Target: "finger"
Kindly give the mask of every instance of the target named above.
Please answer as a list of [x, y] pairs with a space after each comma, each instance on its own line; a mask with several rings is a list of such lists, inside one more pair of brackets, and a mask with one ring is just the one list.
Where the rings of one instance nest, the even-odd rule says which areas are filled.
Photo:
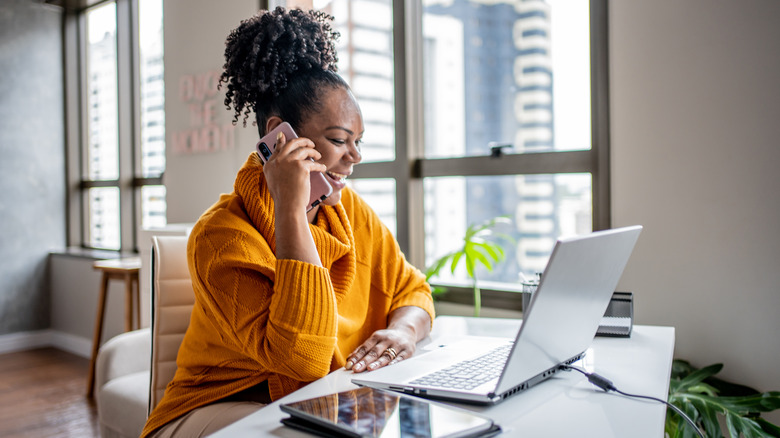
[[386, 362], [389, 362], [390, 357], [386, 355], [389, 345], [378, 343], [371, 349], [366, 354], [361, 361], [356, 364], [358, 368], [357, 372], [364, 370], [370, 370], [377, 369], [381, 365], [383, 365], [383, 357], [387, 358]]
[[361, 346], [349, 355], [348, 355], [346, 363], [345, 368], [349, 370], [358, 362], [358, 360], [364, 356], [366, 351], [365, 347], [362, 344]]
[[399, 352], [396, 357], [389, 362], [389, 366], [397, 363], [401, 361], [410, 356], [411, 356], [412, 353], [408, 353], [407, 350], [402, 350], [404, 351]]
[[359, 364], [363, 364], [358, 368], [364, 368], [366, 364], [363, 360], [366, 355], [376, 344], [376, 342], [373, 337], [368, 339], [361, 345], [352, 353], [348, 356], [346, 365], [344, 366], [348, 369], [355, 369]]
[[372, 371], [385, 366], [394, 362], [401, 354], [397, 352], [396, 348], [386, 348], [377, 360], [369, 364], [368, 365], [367, 370]]
[[286, 156], [299, 150], [315, 150], [315, 145], [309, 138], [294, 138], [286, 141], [283, 133], [279, 133], [277, 137], [276, 146], [274, 150], [273, 156]]
[[314, 161], [310, 161], [307, 165], [309, 172], [323, 172], [323, 173], [327, 171], [327, 167], [323, 164]]
[[355, 372], [361, 372], [367, 369], [368, 365], [376, 361], [381, 355], [384, 352], [385, 348], [382, 344], [375, 344], [372, 348], [368, 349], [365, 355], [358, 359], [356, 363], [353, 365], [352, 370]]

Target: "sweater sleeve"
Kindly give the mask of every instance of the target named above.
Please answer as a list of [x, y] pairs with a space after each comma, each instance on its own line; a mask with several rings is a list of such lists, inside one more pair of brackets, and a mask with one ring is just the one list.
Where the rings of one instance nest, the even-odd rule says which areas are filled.
[[262, 369], [297, 381], [308, 382], [326, 375], [330, 370], [330, 363], [336, 343], [337, 314], [334, 294], [329, 274], [326, 269], [302, 262], [290, 260], [276, 260], [264, 240], [241, 230], [216, 228], [193, 235], [188, 249], [190, 269], [197, 301], [220, 334], [223, 342], [259, 363]]
[[414, 306], [425, 310], [429, 315], [432, 323], [435, 317], [431, 289], [422, 272], [407, 261], [395, 238], [372, 209], [356, 196], [356, 202], [359, 203], [367, 216], [364, 222], [370, 231], [372, 246], [372, 282], [374, 287], [391, 296], [391, 302], [388, 314], [398, 308], [406, 306]]
[[407, 261], [394, 238], [382, 224], [383, 230], [380, 246], [380, 251], [389, 252], [386, 259], [393, 261], [385, 264], [384, 274], [385, 276], [383, 280], [393, 293], [390, 312], [398, 308], [406, 306], [413, 306], [421, 308], [429, 314], [431, 323], [435, 317], [430, 285], [426, 282], [425, 275]]

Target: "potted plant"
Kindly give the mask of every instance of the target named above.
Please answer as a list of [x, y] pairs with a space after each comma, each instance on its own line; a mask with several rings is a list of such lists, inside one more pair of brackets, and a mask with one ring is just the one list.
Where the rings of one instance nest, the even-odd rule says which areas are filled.
[[[505, 216], [500, 216], [478, 224], [473, 224], [468, 227], [459, 248], [436, 259], [426, 270], [426, 280], [430, 281], [432, 277], [437, 276], [444, 267], [449, 265], [449, 270], [453, 274], [462, 260], [465, 264], [466, 274], [472, 281], [472, 285], [474, 301], [474, 316], [479, 317], [481, 306], [481, 292], [478, 284], [477, 271], [477, 266], [481, 265], [490, 271], [506, 258], [503, 244], [515, 242], [511, 236], [496, 231], [496, 227], [500, 224], [511, 224], [509, 218]], [[434, 294], [438, 294], [446, 290], [440, 287], [434, 287]]]
[[[668, 402], [676, 406], [689, 417], [709, 437], [724, 437], [719, 417], [723, 420], [731, 438], [746, 437], [780, 437], [780, 427], [760, 417], [760, 412], [769, 412], [780, 408], [780, 392], [774, 391], [760, 393], [752, 388], [727, 382], [714, 377], [722, 368], [723, 364], [714, 364], [698, 370], [685, 360], [674, 360], [672, 367]], [[696, 433], [682, 418], [671, 410], [667, 410], [665, 433], [668, 438], [680, 438], [695, 437]]]

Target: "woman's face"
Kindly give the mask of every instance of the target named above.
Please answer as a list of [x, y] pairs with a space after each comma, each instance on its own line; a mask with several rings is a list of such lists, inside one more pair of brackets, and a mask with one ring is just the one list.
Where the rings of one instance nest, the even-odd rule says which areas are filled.
[[345, 186], [345, 179], [351, 175], [354, 165], [361, 161], [360, 144], [364, 130], [363, 121], [360, 109], [354, 97], [350, 91], [341, 87], [327, 89], [321, 98], [322, 110], [312, 114], [299, 126], [299, 136], [308, 138], [314, 142], [315, 149], [322, 155], [318, 162], [328, 167], [325, 173], [326, 180], [333, 188], [333, 193], [323, 201], [324, 205], [335, 205], [341, 200], [341, 191]]

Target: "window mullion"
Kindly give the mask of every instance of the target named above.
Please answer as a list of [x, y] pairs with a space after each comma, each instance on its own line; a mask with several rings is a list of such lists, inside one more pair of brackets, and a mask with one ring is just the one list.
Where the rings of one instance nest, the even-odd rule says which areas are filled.
[[591, 46], [591, 51], [592, 139], [593, 149], [598, 154], [593, 177], [593, 229], [598, 230], [611, 228], [610, 135], [609, 84], [608, 17], [607, 0], [600, 0], [590, 2]]
[[[395, 101], [397, 142], [402, 146], [396, 150], [397, 168], [403, 179], [397, 182], [398, 226], [399, 238], [403, 237], [405, 245], [401, 244], [409, 261], [416, 266], [423, 268], [425, 264], [424, 240], [425, 241], [423, 205], [424, 192], [422, 180], [415, 176], [412, 171], [417, 160], [423, 157], [424, 149], [424, 120], [422, 43], [422, 3], [418, 0], [403, 0], [393, 2], [394, 16], [394, 38], [396, 90], [396, 103]], [[397, 141], [403, 137], [403, 142]]]
[[84, 49], [80, 30], [83, 26], [82, 19], [78, 14], [72, 11], [65, 11], [64, 16], [63, 50], [65, 54], [63, 58], [65, 87], [66, 169], [66, 191], [67, 215], [66, 226], [68, 246], [80, 245], [84, 240], [82, 216], [81, 212], [82, 204], [80, 186], [82, 170], [81, 162], [82, 158], [81, 147], [83, 143], [82, 116], [83, 112], [82, 101], [82, 87], [83, 83], [80, 72], [85, 70], [83, 57]]
[[135, 250], [135, 220], [134, 196], [132, 183], [134, 175], [134, 144], [136, 124], [134, 115], [137, 109], [134, 94], [135, 69], [133, 40], [135, 36], [131, 18], [131, 12], [133, 0], [117, 0], [117, 65], [118, 107], [127, 109], [118, 113], [119, 180], [120, 196], [120, 249], [125, 250]]
[[497, 158], [486, 156], [480, 156], [434, 159], [420, 159], [418, 168], [420, 178], [450, 176], [480, 176], [519, 175], [565, 173], [585, 173], [590, 172], [594, 169], [598, 154], [593, 149], [584, 151], [575, 151], [540, 153], [510, 154]]

